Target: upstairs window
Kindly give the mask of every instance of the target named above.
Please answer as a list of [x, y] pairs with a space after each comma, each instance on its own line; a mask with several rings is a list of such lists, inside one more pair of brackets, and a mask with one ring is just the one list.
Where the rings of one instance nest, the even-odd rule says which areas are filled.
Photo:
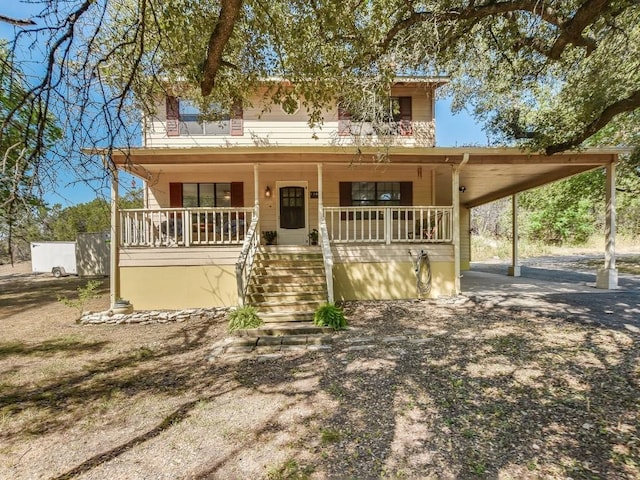
[[230, 132], [230, 115], [220, 115], [216, 118], [207, 121], [203, 120], [202, 116], [198, 108], [190, 102], [185, 101], [181, 101], [179, 106], [180, 126], [180, 135], [228, 135]]
[[223, 135], [239, 136], [243, 135], [243, 112], [240, 104], [234, 105], [232, 114], [223, 114], [213, 118], [204, 119], [198, 107], [189, 101], [170, 96], [166, 98], [167, 130], [167, 136], [197, 136], [204, 135], [208, 136]]
[[412, 125], [412, 97], [409, 96], [405, 97], [388, 97], [383, 104], [371, 109], [376, 111], [372, 112], [363, 112], [357, 115], [349, 111], [345, 104], [339, 103], [338, 108], [338, 118], [339, 122], [338, 131], [339, 135], [369, 135], [375, 133], [381, 136], [395, 135], [406, 136], [410, 136], [413, 134]]

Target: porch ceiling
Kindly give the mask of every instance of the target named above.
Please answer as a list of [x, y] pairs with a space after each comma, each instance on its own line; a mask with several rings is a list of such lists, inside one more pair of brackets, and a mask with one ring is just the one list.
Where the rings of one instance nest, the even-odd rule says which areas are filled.
[[[524, 151], [514, 148], [443, 148], [394, 147], [384, 150], [389, 154], [389, 165], [398, 164], [435, 167], [439, 170], [460, 168], [460, 186], [466, 189], [460, 196], [461, 204], [470, 208], [561, 179], [615, 162], [620, 154], [627, 153], [626, 149], [614, 148], [585, 150], [580, 152], [570, 152], [548, 156]], [[166, 173], [182, 171], [187, 166], [191, 171], [208, 170], [214, 165], [230, 169], [244, 169], [248, 165], [260, 164], [263, 168], [268, 167], [290, 169], [293, 163], [299, 166], [306, 164], [315, 170], [315, 164], [335, 165], [356, 163], [361, 167], [370, 162], [372, 167], [380, 165], [372, 159], [382, 150], [374, 147], [361, 147], [358, 154], [355, 146], [339, 147], [240, 147], [224, 148], [218, 147], [159, 149], [132, 149], [127, 152], [113, 154], [112, 158], [118, 167], [146, 179], [161, 171]]]

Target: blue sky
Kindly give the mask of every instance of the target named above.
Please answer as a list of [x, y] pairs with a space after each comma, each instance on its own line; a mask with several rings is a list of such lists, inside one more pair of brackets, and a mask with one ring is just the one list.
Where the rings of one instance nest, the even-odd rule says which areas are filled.
[[[465, 110], [455, 115], [451, 111], [451, 100], [446, 98], [436, 100], [436, 145], [440, 147], [449, 146], [475, 145], [482, 146], [487, 145], [487, 138], [482, 129]], [[46, 202], [50, 204], [60, 203], [64, 206], [91, 201], [96, 197], [96, 191], [108, 198], [109, 194], [108, 182], [96, 182], [88, 185], [83, 182], [79, 182], [74, 171], [58, 171], [55, 191], [46, 192], [44, 196]], [[36, 4], [26, 4], [19, 0], [4, 0], [0, 6], [0, 13], [15, 18], [25, 18], [41, 9], [42, 5]], [[13, 26], [0, 22], [0, 38], [12, 38], [15, 33]], [[132, 186], [133, 177], [123, 174], [121, 178], [121, 191], [128, 191]], [[101, 176], [103, 172], [96, 172], [96, 176]]]

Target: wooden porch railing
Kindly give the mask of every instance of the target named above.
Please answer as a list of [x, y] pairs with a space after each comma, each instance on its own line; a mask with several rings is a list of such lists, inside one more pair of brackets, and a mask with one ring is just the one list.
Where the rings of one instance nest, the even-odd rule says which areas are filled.
[[325, 218], [321, 214], [319, 225], [319, 241], [323, 257], [326, 280], [327, 294], [327, 299], [328, 303], [334, 303], [333, 276], [333, 255], [331, 249], [328, 231]]
[[396, 242], [423, 243], [452, 243], [453, 231], [453, 208], [449, 206], [416, 206], [414, 207], [324, 207], [324, 215], [330, 241], [336, 243], [384, 243], [388, 244]]
[[252, 220], [244, 240], [242, 250], [236, 265], [236, 274], [238, 301], [240, 306], [244, 305], [249, 281], [251, 275], [255, 257], [259, 244], [259, 231], [258, 227], [259, 213], [258, 207], [256, 205]]
[[251, 208], [229, 208], [127, 209], [120, 210], [120, 247], [144, 247], [214, 245], [241, 245], [247, 235], [249, 226], [253, 219], [255, 209]]

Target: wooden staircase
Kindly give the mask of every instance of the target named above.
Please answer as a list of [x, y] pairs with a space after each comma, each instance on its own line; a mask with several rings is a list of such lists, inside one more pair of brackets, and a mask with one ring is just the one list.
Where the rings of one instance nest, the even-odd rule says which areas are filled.
[[[274, 331], [281, 327], [311, 334], [310, 329], [317, 329], [312, 324], [314, 313], [317, 307], [327, 302], [327, 292], [325, 272], [322, 254], [319, 246], [261, 246], [256, 255], [252, 273], [247, 290], [246, 303], [256, 307], [260, 317], [266, 324], [260, 329]], [[325, 332], [324, 327], [313, 332]]]

